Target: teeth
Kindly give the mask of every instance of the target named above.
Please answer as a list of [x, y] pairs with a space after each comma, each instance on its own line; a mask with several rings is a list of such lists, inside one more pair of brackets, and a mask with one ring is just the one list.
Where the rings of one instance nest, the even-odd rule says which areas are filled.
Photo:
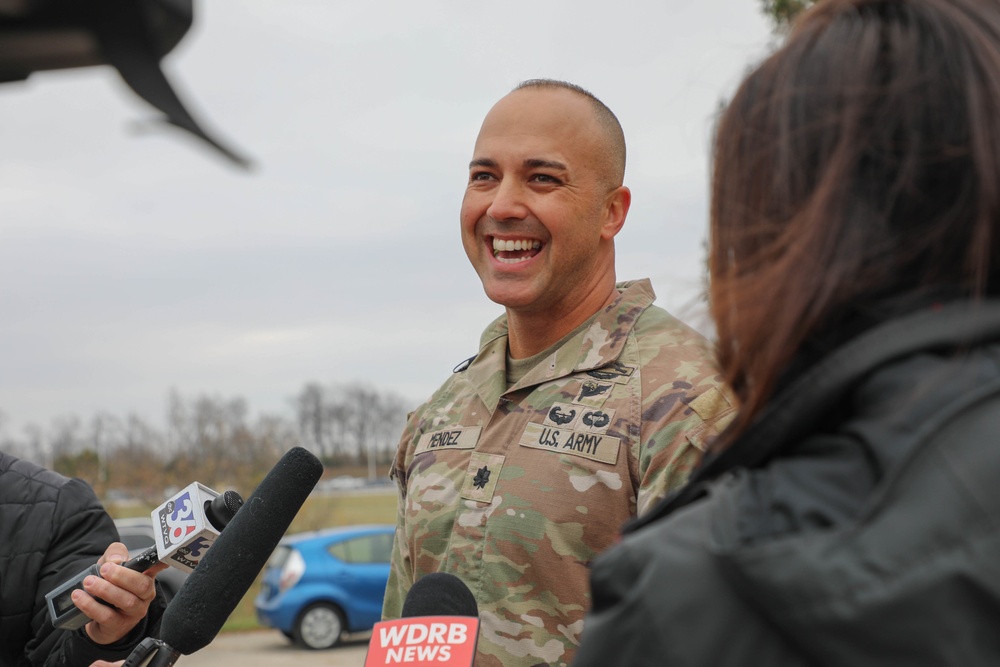
[[493, 247], [494, 251], [518, 251], [532, 249], [537, 249], [541, 247], [541, 242], [537, 240], [502, 240], [494, 237], [493, 242]]

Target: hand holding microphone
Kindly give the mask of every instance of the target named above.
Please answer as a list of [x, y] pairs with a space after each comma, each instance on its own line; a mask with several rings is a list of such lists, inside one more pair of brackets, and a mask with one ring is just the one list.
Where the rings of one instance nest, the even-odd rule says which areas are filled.
[[85, 630], [92, 641], [100, 645], [112, 644], [128, 634], [146, 615], [148, 608], [156, 593], [154, 577], [168, 565], [159, 563], [140, 573], [122, 566], [128, 558], [128, 549], [121, 543], [117, 542], [110, 545], [93, 569], [100, 574], [84, 576], [80, 587], [71, 589], [69, 603], [87, 622]]
[[[137, 609], [136, 599], [140, 600], [142, 612], [125, 631], [130, 630], [145, 614], [145, 610], [155, 594], [152, 578], [165, 567], [152, 568], [161, 562], [191, 572], [244, 501], [234, 490], [220, 495], [195, 481], [151, 513], [154, 526], [158, 527], [156, 545], [130, 560], [123, 545], [114, 543], [98, 562], [55, 588], [46, 595], [50, 618], [54, 627], [66, 630], [74, 630], [99, 617], [107, 624], [121, 616], [101, 607], [106, 604], [118, 608], [118, 601], [127, 606], [114, 611]], [[88, 628], [88, 634], [99, 643], [109, 643], [118, 639], [99, 629]], [[113, 563], [121, 563], [125, 569], [139, 573], [148, 572], [148, 576], [142, 578], [114, 569]], [[113, 576], [113, 580], [102, 582], [102, 577]], [[109, 640], [99, 641], [94, 632]]]
[[[124, 663], [125, 667], [171, 667], [180, 656], [200, 650], [214, 638], [251, 585], [321, 476], [323, 467], [317, 458], [301, 447], [295, 447], [287, 452], [253, 492], [172, 600], [163, 614], [159, 639], [145, 638]], [[91, 667], [107, 667], [113, 663], [97, 661]]]

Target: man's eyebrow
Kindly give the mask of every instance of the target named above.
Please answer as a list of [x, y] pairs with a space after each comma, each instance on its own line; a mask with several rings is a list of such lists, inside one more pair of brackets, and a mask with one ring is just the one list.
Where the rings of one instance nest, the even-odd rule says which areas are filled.
[[567, 168], [565, 164], [557, 161], [538, 159], [528, 159], [524, 161], [524, 166], [530, 168], [545, 168], [561, 170], [566, 170]]
[[[545, 168], [561, 170], [567, 170], [566, 164], [556, 161], [540, 159], [526, 159], [523, 163], [524, 167], [529, 168]], [[490, 158], [479, 158], [471, 161], [469, 164], [470, 169], [478, 167], [493, 168], [498, 168], [498, 163]]]

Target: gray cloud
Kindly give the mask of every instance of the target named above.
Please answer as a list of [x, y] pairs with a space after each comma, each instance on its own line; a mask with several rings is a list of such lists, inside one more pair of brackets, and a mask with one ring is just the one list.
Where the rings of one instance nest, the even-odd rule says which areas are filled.
[[198, 2], [195, 27], [164, 65], [204, 125], [257, 159], [258, 169], [249, 175], [234, 170], [191, 138], [151, 121], [153, 114], [106, 68], [39, 74], [24, 84], [0, 86], [0, 381], [0, 408], [16, 425], [69, 413], [137, 411], [155, 422], [163, 419], [168, 391], [239, 394], [258, 410], [287, 410], [287, 399], [306, 381], [367, 381], [417, 401], [431, 392], [457, 362], [474, 353], [480, 331], [500, 310], [483, 296], [458, 239], [458, 213], [468, 160], [480, 120], [492, 103], [522, 79], [543, 76], [569, 79], [591, 89], [618, 113], [629, 140], [628, 184], [633, 188], [633, 208], [619, 242], [619, 276], [653, 278], [661, 305], [696, 319], [707, 207], [708, 147], [714, 110], [768, 43], [768, 31], [754, 0], [704, 0], [628, 3], [611, 8], [606, 2], [411, 3], [244, 0]]

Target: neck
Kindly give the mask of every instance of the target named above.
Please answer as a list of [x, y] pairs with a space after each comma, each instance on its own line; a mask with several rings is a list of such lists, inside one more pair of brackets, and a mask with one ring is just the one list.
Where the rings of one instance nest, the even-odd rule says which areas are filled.
[[507, 309], [508, 329], [508, 345], [510, 356], [515, 359], [527, 358], [544, 351], [563, 338], [600, 310], [612, 303], [618, 296], [613, 276], [609, 285], [597, 291], [564, 312], [554, 313], [550, 310], [539, 312], [529, 312]]

